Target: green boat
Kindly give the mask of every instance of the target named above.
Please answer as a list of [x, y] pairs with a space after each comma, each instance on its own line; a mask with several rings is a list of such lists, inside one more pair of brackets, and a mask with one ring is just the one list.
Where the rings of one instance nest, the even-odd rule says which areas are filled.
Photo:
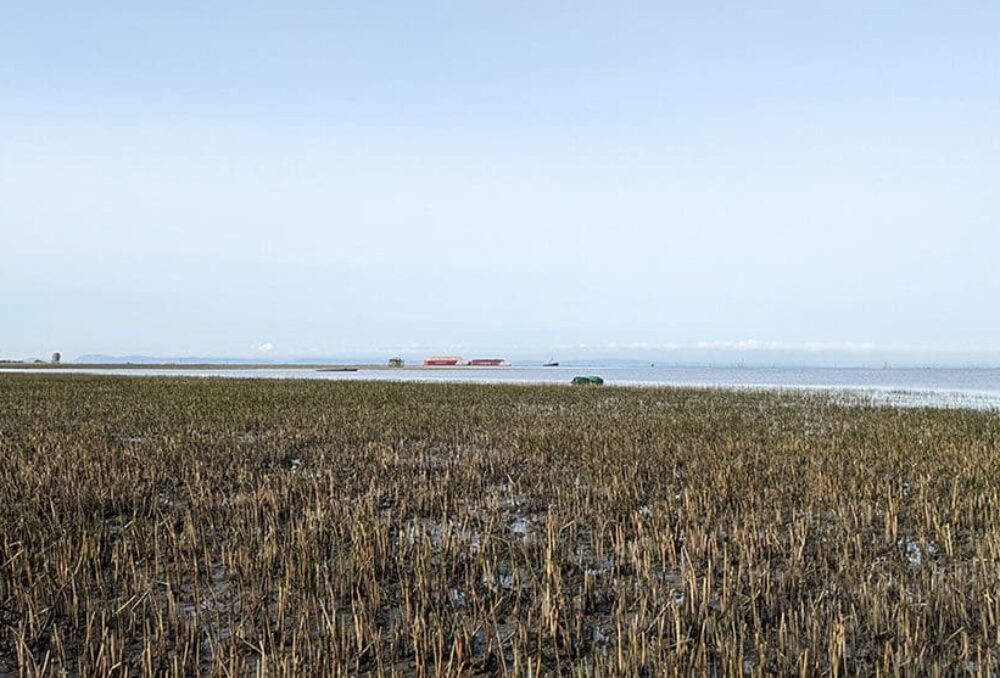
[[590, 375], [588, 376], [577, 376], [572, 379], [572, 384], [577, 385], [601, 385], [605, 383], [602, 377], [594, 375]]

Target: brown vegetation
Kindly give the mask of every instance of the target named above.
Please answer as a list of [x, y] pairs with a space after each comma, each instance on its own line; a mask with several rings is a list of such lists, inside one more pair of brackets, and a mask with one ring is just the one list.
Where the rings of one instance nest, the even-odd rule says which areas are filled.
[[715, 673], [719, 674], [994, 673], [1000, 637], [1000, 462], [997, 414], [836, 405], [816, 395], [687, 390], [21, 375], [3, 375], [0, 389], [0, 673], [159, 674], [215, 673], [465, 675]]

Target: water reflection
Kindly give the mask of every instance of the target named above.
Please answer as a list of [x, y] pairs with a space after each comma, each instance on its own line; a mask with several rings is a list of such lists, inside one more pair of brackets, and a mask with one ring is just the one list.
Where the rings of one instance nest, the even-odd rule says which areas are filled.
[[752, 367], [645, 366], [641, 367], [595, 366], [552, 367], [514, 366], [496, 368], [360, 369], [355, 372], [323, 371], [312, 367], [290, 368], [212, 368], [172, 369], [135, 367], [127, 368], [59, 368], [40, 370], [4, 367], [0, 372], [75, 373], [129, 376], [171, 376], [280, 379], [369, 380], [492, 383], [535, 383], [568, 384], [577, 374], [600, 374], [608, 385], [644, 386], [695, 386], [702, 387], [833, 390], [846, 400], [902, 406], [961, 407], [984, 409], [1000, 407], [1000, 369], [926, 368], [887, 369], [792, 367]]

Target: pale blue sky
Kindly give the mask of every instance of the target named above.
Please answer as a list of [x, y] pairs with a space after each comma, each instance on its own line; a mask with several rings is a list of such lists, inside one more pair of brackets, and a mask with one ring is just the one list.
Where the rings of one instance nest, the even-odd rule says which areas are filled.
[[399, 348], [549, 352], [634, 351], [714, 355], [715, 350], [914, 355], [1000, 363], [1000, 7], [997, 2], [455, 2], [258, 3], [40, 2], [0, 3], [0, 356], [94, 353], [239, 356], [271, 344], [267, 356], [342, 355]]

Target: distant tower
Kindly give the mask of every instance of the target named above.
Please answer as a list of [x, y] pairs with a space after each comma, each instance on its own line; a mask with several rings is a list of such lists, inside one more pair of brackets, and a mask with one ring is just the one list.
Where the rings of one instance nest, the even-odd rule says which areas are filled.
[[51, 363], [55, 364], [59, 364], [61, 360], [61, 354], [58, 352], [54, 352], [51, 357]]

